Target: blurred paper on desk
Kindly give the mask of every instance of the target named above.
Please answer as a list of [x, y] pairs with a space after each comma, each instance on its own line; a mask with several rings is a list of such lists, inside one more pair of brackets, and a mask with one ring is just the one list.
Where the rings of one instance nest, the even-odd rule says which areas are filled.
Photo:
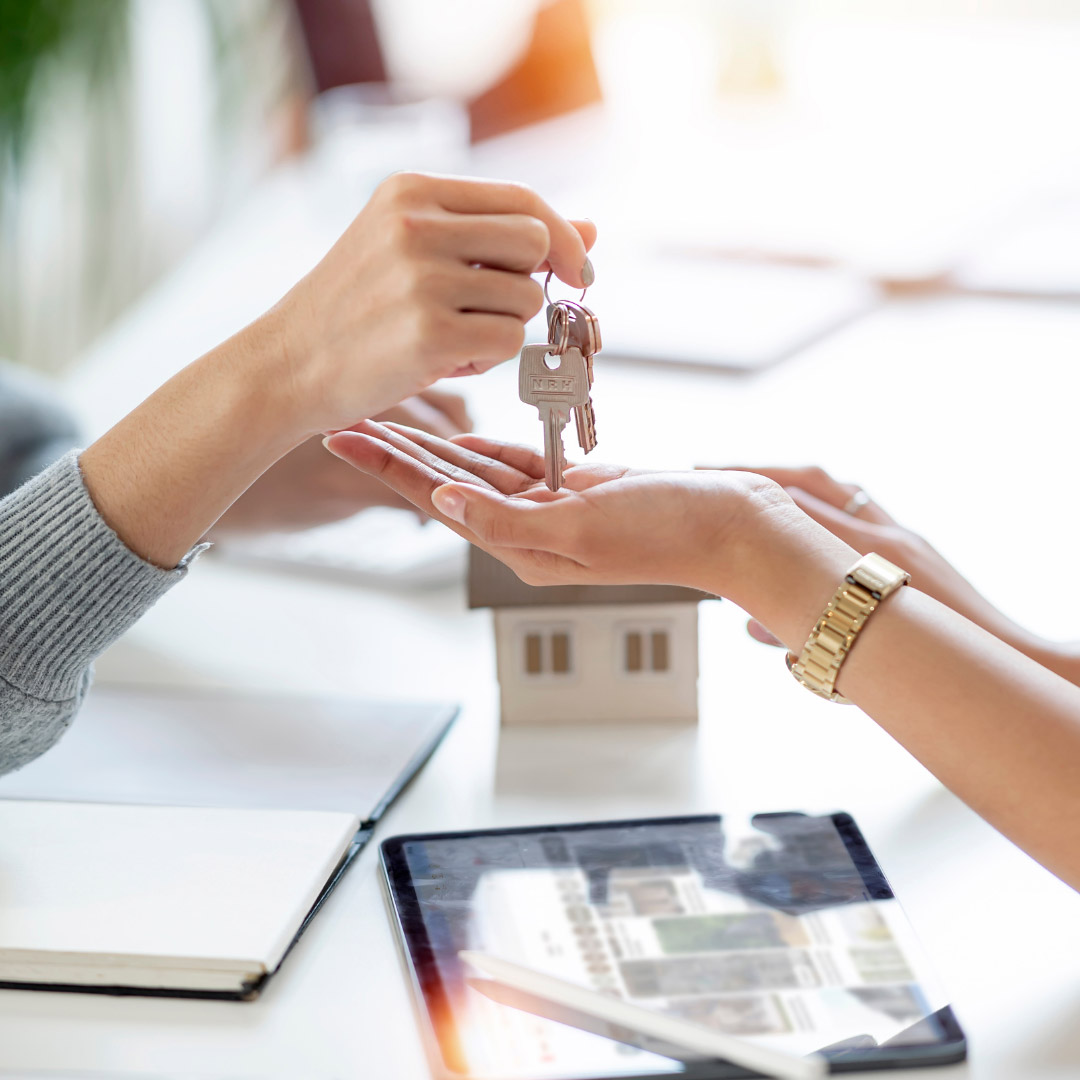
[[71, 729], [56, 747], [23, 769], [0, 779], [0, 797], [242, 808], [347, 811], [366, 823], [376, 820], [432, 753], [456, 714], [455, 706], [435, 703], [389, 703], [327, 698], [251, 695], [220, 691], [141, 689], [100, 686], [93, 689]]
[[952, 283], [962, 289], [997, 295], [1054, 299], [1080, 299], [1080, 194], [1072, 190], [1038, 202], [1017, 213], [963, 259], [951, 278]]
[[456, 534], [431, 522], [421, 524], [412, 512], [376, 506], [349, 519], [298, 532], [228, 537], [215, 546], [214, 554], [232, 561], [272, 569], [392, 589], [417, 589], [441, 586], [464, 580], [469, 544]]
[[878, 302], [878, 290], [857, 276], [832, 270], [677, 255], [600, 254], [596, 257], [597, 279], [584, 300], [600, 317], [604, 347], [599, 359], [631, 359], [710, 366], [748, 371], [766, 367], [794, 353], [870, 310]]

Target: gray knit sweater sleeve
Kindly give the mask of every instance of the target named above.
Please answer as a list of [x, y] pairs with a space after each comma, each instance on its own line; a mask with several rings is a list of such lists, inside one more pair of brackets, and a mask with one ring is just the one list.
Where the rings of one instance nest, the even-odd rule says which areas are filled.
[[77, 451], [72, 451], [0, 501], [0, 773], [18, 768], [51, 746], [67, 729], [91, 682], [93, 660], [119, 637], [173, 585], [184, 576], [190, 555], [174, 570], [163, 570], [148, 563], [129, 550], [96, 510], [79, 470]]

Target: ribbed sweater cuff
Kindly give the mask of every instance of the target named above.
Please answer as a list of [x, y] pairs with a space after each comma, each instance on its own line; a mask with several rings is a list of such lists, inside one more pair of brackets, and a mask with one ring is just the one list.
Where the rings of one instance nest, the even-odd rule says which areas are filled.
[[175, 570], [164, 570], [145, 561], [127, 547], [99, 514], [82, 479], [76, 451], [72, 451], [0, 502], [0, 677], [23, 692], [46, 701], [63, 701], [75, 695], [87, 667], [185, 574], [188, 562], [202, 547], [191, 551]]

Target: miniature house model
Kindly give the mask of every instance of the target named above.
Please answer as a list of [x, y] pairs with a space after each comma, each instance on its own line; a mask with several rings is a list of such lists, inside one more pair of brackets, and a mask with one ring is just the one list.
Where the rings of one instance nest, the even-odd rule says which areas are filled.
[[695, 590], [670, 586], [529, 586], [498, 561], [473, 546], [470, 550], [468, 594], [470, 608], [493, 608], [502, 723], [649, 720], [697, 721], [698, 603], [709, 596]]

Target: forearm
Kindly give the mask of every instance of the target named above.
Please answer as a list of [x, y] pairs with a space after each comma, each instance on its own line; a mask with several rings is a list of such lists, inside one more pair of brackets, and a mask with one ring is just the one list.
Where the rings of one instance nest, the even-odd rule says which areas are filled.
[[185, 574], [186, 556], [223, 511], [269, 466], [308, 434], [298, 418], [304, 411], [279, 404], [288, 401], [275, 379], [277, 334], [273, 313], [183, 370], [76, 459], [74, 452], [0, 502], [0, 772], [21, 766], [54, 743], [70, 723], [89, 684], [93, 659], [132, 626], [153, 603]]
[[1080, 648], [1074, 643], [1056, 642], [1036, 635], [1001, 615], [1003, 625], [999, 626], [993, 621], [972, 620], [1006, 643], [1041, 665], [1080, 688]]
[[1080, 689], [920, 592], [904, 589], [887, 601], [871, 620], [844, 666], [842, 690], [957, 794], [998, 829], [1075, 888], [1080, 889]]
[[183, 566], [166, 571], [145, 562], [123, 544], [95, 510], [72, 452], [0, 501], [0, 772], [16, 768], [46, 749], [65, 731], [90, 683], [90, 664], [185, 574]]
[[[934, 596], [948, 607], [1043, 666], [1075, 684], [1080, 685], [1080, 650], [1076, 645], [1051, 641], [1027, 630], [998, 609], [930, 548], [934, 558], [949, 572], [940, 574], [940, 580], [931, 577], [930, 584], [935, 587], [927, 587], [920, 574], [913, 574], [913, 584]], [[918, 560], [906, 560], [901, 555], [893, 560], [906, 568], [920, 565]]]
[[[837, 686], [950, 788], [1003, 833], [1074, 887], [1080, 889], [1080, 689], [938, 602], [913, 588], [904, 588], [882, 603], [861, 631], [841, 670]], [[758, 548], [758, 577], [751, 576], [736, 599], [797, 653], [857, 553], [812, 523], [773, 530]]]
[[161, 567], [172, 567], [266, 469], [310, 434], [287, 409], [288, 386], [281, 374], [279, 330], [276, 312], [272, 312], [177, 374], [83, 453], [80, 462], [85, 482], [101, 515], [134, 553]]

